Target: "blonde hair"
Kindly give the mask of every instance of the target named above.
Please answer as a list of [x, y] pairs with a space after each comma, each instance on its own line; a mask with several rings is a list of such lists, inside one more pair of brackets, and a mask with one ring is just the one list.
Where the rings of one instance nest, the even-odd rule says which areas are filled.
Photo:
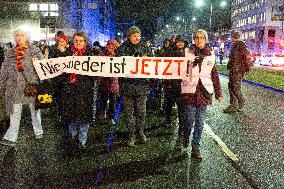
[[22, 34], [27, 38], [27, 41], [25, 42], [29, 43], [30, 39], [30, 36], [27, 32], [20, 29], [16, 29], [15, 32], [14, 30], [12, 34], [14, 39], [15, 39], [17, 35]]

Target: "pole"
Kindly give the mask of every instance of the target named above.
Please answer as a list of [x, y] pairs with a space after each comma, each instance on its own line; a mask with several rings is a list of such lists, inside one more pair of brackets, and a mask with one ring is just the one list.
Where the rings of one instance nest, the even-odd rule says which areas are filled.
[[211, 2], [210, 7], [210, 13], [209, 22], [210, 28], [209, 33], [211, 33], [212, 27], [212, 18], [213, 6]]

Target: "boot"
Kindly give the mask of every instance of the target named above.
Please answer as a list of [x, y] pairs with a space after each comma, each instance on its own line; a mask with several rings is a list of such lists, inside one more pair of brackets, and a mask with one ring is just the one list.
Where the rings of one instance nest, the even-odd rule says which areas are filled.
[[230, 105], [231, 106], [229, 106], [222, 111], [225, 113], [233, 113], [237, 111], [235, 107], [234, 109], [234, 107]]
[[135, 145], [135, 137], [132, 133], [132, 136], [131, 134], [128, 140], [127, 145], [130, 147], [134, 147]]
[[195, 147], [192, 147], [191, 157], [194, 159], [199, 160], [201, 161], [202, 159], [202, 157], [199, 149]]
[[138, 133], [140, 141], [143, 145], [147, 140], [147, 139], [143, 131], [141, 131]]

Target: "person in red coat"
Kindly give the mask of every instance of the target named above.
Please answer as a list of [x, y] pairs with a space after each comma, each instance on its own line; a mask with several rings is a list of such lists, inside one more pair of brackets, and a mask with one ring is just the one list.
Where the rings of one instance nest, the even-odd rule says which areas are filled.
[[[100, 79], [100, 85], [99, 90], [101, 94], [102, 107], [101, 108], [101, 115], [103, 118], [107, 118], [107, 114], [109, 119], [113, 124], [114, 122], [114, 116], [117, 103], [117, 100], [119, 92], [119, 87], [118, 78], [116, 77], [104, 77]], [[105, 52], [102, 52], [98, 55], [103, 56], [110, 56], [115, 57], [116, 55], [116, 50], [119, 46], [119, 45], [118, 41], [114, 39], [110, 39], [107, 43]], [[107, 102], [109, 99], [109, 107], [107, 112]]]

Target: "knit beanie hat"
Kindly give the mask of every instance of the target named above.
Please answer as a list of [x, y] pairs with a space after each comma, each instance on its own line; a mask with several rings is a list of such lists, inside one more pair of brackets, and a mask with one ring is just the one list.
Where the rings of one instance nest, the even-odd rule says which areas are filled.
[[195, 38], [198, 33], [200, 33], [204, 35], [207, 43], [208, 41], [208, 35], [206, 31], [202, 29], [200, 29], [196, 30], [193, 34], [193, 40]]
[[100, 47], [101, 46], [99, 41], [95, 41], [93, 44], [93, 46], [99, 46]]
[[235, 39], [240, 39], [240, 32], [233, 30], [231, 32], [231, 37]]
[[132, 26], [128, 29], [127, 34], [127, 36], [129, 36], [133, 34], [137, 33], [141, 34], [141, 30], [136, 26]]

